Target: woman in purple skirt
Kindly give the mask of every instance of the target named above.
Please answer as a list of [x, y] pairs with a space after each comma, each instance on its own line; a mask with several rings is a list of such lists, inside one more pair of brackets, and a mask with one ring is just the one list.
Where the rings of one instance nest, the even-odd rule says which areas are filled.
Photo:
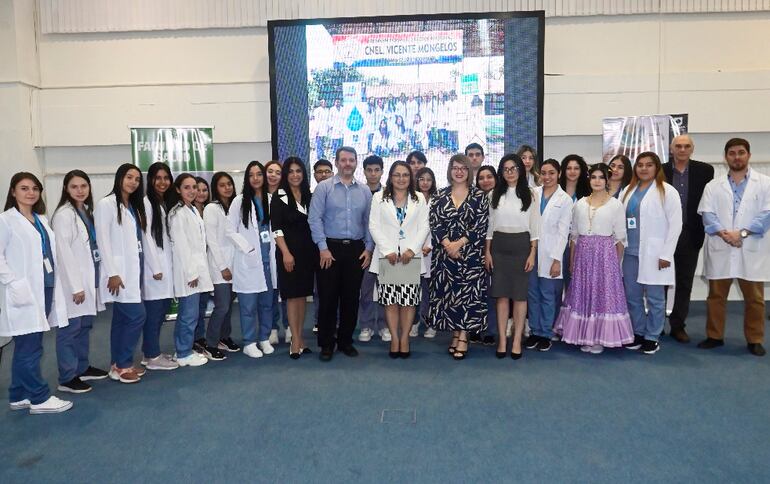
[[606, 164], [600, 163], [589, 168], [589, 177], [592, 194], [575, 203], [570, 240], [572, 279], [553, 331], [562, 336], [564, 342], [581, 346], [582, 351], [598, 355], [606, 347], [619, 347], [634, 340], [632, 325], [629, 317], [622, 279], [621, 264], [626, 237], [625, 214], [623, 205], [608, 193], [608, 170]]

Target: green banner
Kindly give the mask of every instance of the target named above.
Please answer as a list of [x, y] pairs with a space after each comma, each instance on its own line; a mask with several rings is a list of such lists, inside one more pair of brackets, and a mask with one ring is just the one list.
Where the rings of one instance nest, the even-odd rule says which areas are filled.
[[213, 156], [213, 128], [169, 127], [131, 127], [131, 138], [133, 163], [139, 167], [145, 173], [153, 162], [164, 162], [169, 166], [174, 174], [186, 172], [213, 172], [214, 163]]

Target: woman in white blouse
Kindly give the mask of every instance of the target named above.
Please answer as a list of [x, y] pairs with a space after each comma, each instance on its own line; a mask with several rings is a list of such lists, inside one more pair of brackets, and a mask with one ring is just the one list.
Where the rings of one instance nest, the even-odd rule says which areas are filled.
[[633, 333], [622, 282], [621, 265], [626, 238], [625, 212], [623, 205], [609, 194], [608, 169], [604, 163], [598, 163], [589, 168], [589, 178], [592, 191], [588, 197], [580, 199], [574, 207], [571, 234], [570, 255], [572, 279], [554, 329], [566, 343], [580, 345], [582, 351], [598, 355], [606, 347], [618, 347], [633, 341]]
[[[513, 300], [513, 315], [514, 327], [511, 354], [512, 359], [519, 359], [522, 355], [522, 336], [527, 312], [528, 274], [535, 266], [540, 214], [537, 201], [528, 185], [525, 168], [522, 160], [517, 154], [507, 154], [501, 160], [498, 167], [498, 183], [490, 194], [489, 219], [485, 252], [485, 266], [492, 275], [490, 295], [496, 299], [497, 315], [507, 315], [509, 311], [509, 300]], [[498, 345], [496, 355], [500, 359], [505, 356], [507, 343], [505, 335], [506, 318], [502, 317], [498, 319]]]
[[[410, 263], [420, 265], [420, 261], [411, 260], [421, 255], [425, 240], [429, 233], [428, 207], [422, 194], [415, 191], [411, 170], [406, 162], [396, 160], [390, 168], [385, 188], [373, 195], [369, 220], [369, 228], [377, 250], [377, 257], [370, 270], [375, 273], [381, 273], [386, 265], [406, 264]], [[406, 358], [410, 356], [409, 343], [409, 334], [421, 293], [419, 272], [415, 272], [414, 283], [400, 284], [390, 284], [381, 280], [378, 286], [378, 302], [385, 306], [386, 321], [392, 337], [389, 354], [391, 358]]]

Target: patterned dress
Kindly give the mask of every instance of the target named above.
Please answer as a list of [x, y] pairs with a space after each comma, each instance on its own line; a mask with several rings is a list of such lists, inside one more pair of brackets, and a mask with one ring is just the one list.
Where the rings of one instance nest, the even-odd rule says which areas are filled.
[[[483, 254], [488, 222], [489, 206], [488, 199], [482, 191], [474, 187], [470, 189], [468, 196], [459, 208], [454, 205], [451, 195], [451, 187], [445, 187], [431, 201], [429, 220], [432, 236], [433, 254], [429, 292], [430, 298], [427, 324], [437, 330], [452, 331], [463, 330], [477, 332], [485, 330], [487, 325], [487, 275], [483, 265]], [[456, 260], [449, 257], [441, 245], [441, 241], [446, 238], [453, 242], [464, 236], [470, 241], [461, 250], [461, 257]]]

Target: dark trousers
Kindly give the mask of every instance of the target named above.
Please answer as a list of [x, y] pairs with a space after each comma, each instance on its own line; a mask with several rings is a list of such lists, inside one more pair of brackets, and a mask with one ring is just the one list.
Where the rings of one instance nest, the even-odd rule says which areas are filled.
[[[330, 267], [317, 272], [317, 282], [319, 298], [318, 343], [320, 347], [334, 347], [336, 331], [336, 341], [340, 347], [351, 346], [358, 316], [359, 298], [363, 272], [359, 258], [365, 247], [363, 241], [352, 241], [346, 244], [327, 240], [328, 247], [335, 259]], [[336, 327], [338, 310], [339, 312], [339, 328]]]
[[688, 315], [693, 282], [698, 260], [700, 249], [692, 246], [689, 235], [685, 227], [680, 235], [674, 256], [675, 274], [674, 304], [669, 320], [671, 330], [682, 329], [686, 326], [685, 322]]

